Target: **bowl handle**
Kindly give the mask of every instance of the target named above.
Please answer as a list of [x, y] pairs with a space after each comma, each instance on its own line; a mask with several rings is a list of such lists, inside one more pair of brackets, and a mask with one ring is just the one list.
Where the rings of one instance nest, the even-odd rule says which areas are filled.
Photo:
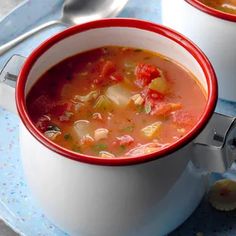
[[15, 90], [17, 78], [26, 58], [22, 56], [18, 55], [13, 55], [7, 62], [3, 68], [0, 73], [0, 106], [14, 113], [17, 113], [15, 98]]
[[211, 172], [215, 172], [222, 173], [229, 169], [234, 161], [236, 160], [236, 118], [217, 113], [214, 113], [212, 117], [209, 122], [205, 128], [200, 134], [193, 142], [193, 161], [196, 166], [204, 170]]

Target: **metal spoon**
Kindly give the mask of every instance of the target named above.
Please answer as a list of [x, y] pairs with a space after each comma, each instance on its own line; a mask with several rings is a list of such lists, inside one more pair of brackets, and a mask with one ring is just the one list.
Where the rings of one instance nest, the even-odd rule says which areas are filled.
[[7, 43], [0, 46], [0, 55], [4, 54], [8, 50], [15, 46], [27, 38], [35, 34], [45, 28], [58, 24], [62, 24], [68, 26], [76, 24], [80, 24], [86, 22], [102, 18], [113, 17], [117, 15], [124, 7], [128, 0], [65, 0], [65, 1], [62, 7], [62, 14], [60, 19], [48, 22], [41, 25], [27, 32]]

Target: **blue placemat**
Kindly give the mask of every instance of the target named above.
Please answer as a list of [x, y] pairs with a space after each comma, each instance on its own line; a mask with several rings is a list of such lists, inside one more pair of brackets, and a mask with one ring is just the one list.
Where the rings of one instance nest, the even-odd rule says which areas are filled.
[[[18, 117], [0, 108], [0, 199], [0, 217], [18, 232], [22, 235], [31, 236], [65, 236], [66, 234], [52, 224], [36, 206], [27, 188], [24, 178], [19, 153], [18, 127], [19, 121]], [[60, 15], [60, 8], [62, 4], [62, 0], [53, 1], [49, 0], [34, 0], [26, 1], [18, 8], [0, 22], [0, 44], [36, 25], [51, 19], [57, 19]], [[236, 212], [224, 213], [216, 211], [210, 207], [206, 199], [203, 199], [199, 207], [187, 221], [175, 231], [170, 234], [170, 236], [186, 236], [195, 235], [200, 231], [206, 236], [231, 236], [236, 235]], [[161, 15], [160, 0], [154, 0], [145, 1], [141, 0], [130, 0], [125, 8], [120, 15], [120, 17], [131, 17], [149, 20], [160, 23]], [[17, 53], [26, 56], [38, 45], [49, 36], [63, 29], [61, 25], [46, 30], [35, 36], [29, 39], [4, 55], [0, 59], [0, 69], [10, 56]], [[230, 115], [236, 115], [236, 104], [219, 100], [217, 107], [217, 111]], [[225, 177], [232, 178], [236, 178], [236, 171], [234, 169], [225, 174]], [[215, 175], [211, 178], [222, 178], [222, 175]]]

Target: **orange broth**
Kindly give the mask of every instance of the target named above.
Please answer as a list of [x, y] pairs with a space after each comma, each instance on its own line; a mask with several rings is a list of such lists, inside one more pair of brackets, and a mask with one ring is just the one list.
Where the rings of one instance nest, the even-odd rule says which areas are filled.
[[113, 46], [107, 46], [82, 53], [67, 59], [56, 65], [42, 75], [30, 91], [26, 99], [27, 109], [32, 120], [38, 129], [47, 137], [57, 144], [73, 151], [89, 155], [102, 157], [137, 156], [153, 152], [173, 143], [189, 132], [199, 119], [206, 104], [206, 97], [203, 91], [192, 74], [174, 61], [163, 56], [146, 50]]
[[217, 10], [232, 14], [236, 14], [236, 0], [198, 0], [204, 4]]

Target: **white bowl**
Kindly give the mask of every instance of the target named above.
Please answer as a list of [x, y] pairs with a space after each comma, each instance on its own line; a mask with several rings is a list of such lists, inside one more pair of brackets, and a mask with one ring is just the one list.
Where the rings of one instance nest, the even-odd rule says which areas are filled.
[[[95, 21], [70, 28], [52, 37], [37, 48], [26, 61], [19, 76], [16, 89], [16, 102], [21, 121], [20, 130], [20, 140], [21, 154], [26, 178], [33, 195], [44, 212], [54, 223], [71, 235], [90, 236], [154, 236], [167, 234], [183, 222], [196, 208], [205, 192], [205, 174], [195, 167], [191, 161], [192, 153], [192, 140], [200, 133], [211, 117], [217, 100], [217, 86], [215, 74], [209, 62], [202, 52], [183, 36], [162, 26], [139, 20], [120, 18]], [[66, 58], [81, 52], [103, 46], [112, 45], [134, 47], [146, 49], [163, 54], [185, 66], [195, 75], [199, 82], [206, 91], [207, 97], [207, 104], [201, 117], [192, 130], [185, 136], [172, 145], [158, 152], [140, 157], [127, 158], [106, 158], [92, 157], [69, 151], [46, 139], [36, 128], [31, 121], [26, 109], [25, 98], [29, 90], [40, 76], [51, 67]]]
[[197, 0], [162, 0], [161, 4], [162, 6], [162, 20], [163, 24], [174, 29], [190, 38], [195, 43], [203, 50], [211, 62], [217, 74], [219, 90], [219, 97], [226, 100], [234, 101], [236, 102], [236, 32], [236, 15], [234, 15], [218, 11], [206, 6]]

